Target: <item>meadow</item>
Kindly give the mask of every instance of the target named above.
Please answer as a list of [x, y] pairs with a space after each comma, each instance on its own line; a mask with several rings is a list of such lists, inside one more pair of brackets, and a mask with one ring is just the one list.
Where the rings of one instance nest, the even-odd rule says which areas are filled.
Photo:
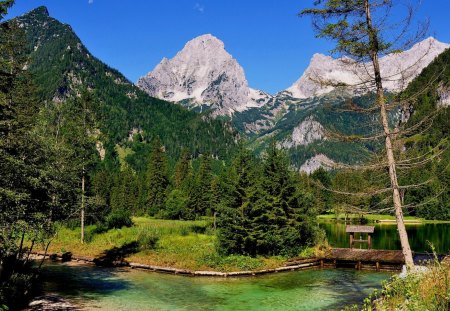
[[[133, 227], [124, 227], [120, 229], [113, 229], [99, 233], [96, 224], [86, 227], [86, 243], [80, 243], [80, 228], [60, 227], [49, 247], [48, 254], [70, 252], [74, 255], [96, 258], [101, 257], [108, 253], [114, 251], [123, 255], [125, 260], [131, 262], [184, 269], [197, 270], [232, 271], [253, 270], [280, 267], [286, 259], [282, 256], [262, 257], [263, 256], [253, 257], [238, 255], [227, 256], [219, 254], [216, 245], [216, 235], [210, 219], [206, 218], [194, 221], [163, 220], [146, 217], [133, 217]], [[311, 253], [311, 250], [304, 253]]]

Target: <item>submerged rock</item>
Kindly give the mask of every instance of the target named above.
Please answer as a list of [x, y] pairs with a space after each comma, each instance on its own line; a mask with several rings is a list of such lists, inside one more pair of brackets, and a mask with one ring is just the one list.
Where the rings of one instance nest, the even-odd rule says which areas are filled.
[[46, 294], [46, 295], [35, 298], [24, 311], [41, 311], [39, 310], [58, 311], [73, 311], [80, 310], [79, 308], [66, 300], [62, 297], [56, 294]]

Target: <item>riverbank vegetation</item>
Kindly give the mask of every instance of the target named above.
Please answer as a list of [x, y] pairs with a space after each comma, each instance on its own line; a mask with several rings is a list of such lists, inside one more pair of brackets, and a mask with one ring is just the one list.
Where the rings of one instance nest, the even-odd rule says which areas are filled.
[[[103, 258], [108, 254], [113, 257], [109, 259], [126, 261], [159, 266], [193, 270], [230, 271], [257, 270], [279, 267], [288, 259], [284, 256], [262, 256], [222, 255], [217, 247], [218, 240], [213, 225], [213, 219], [205, 217], [204, 219], [191, 221], [169, 220], [163, 220], [146, 217], [135, 217], [133, 220], [134, 226], [114, 229], [99, 233], [96, 224], [86, 227], [86, 243], [82, 244], [79, 240], [80, 229], [63, 227], [59, 229], [48, 250], [49, 254], [70, 252], [74, 255], [95, 258]], [[301, 255], [308, 257], [316, 255], [317, 249], [313, 247], [304, 249]]]
[[422, 266], [422, 269], [414, 273], [410, 273], [405, 276], [394, 275], [389, 281], [384, 282], [381, 290], [377, 290], [364, 300], [363, 306], [351, 306], [345, 309], [346, 311], [357, 310], [367, 311], [374, 310], [430, 310], [443, 311], [449, 309], [450, 293], [450, 263], [447, 259], [441, 263], [437, 260]]

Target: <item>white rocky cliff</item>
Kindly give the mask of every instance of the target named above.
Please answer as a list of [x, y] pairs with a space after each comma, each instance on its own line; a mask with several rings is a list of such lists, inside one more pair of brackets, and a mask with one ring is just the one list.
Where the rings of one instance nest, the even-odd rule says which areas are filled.
[[177, 53], [175, 57], [171, 59], [164, 58], [153, 70], [137, 82], [137, 86], [152, 96], [170, 101], [177, 102], [187, 99], [192, 107], [206, 105], [215, 110], [215, 115], [231, 115], [236, 111], [242, 111], [252, 107], [260, 107], [270, 98], [269, 94], [249, 88], [243, 69], [233, 57], [225, 50], [224, 43], [210, 34], [206, 34], [189, 41], [181, 51]]
[[299, 171], [307, 174], [311, 174], [317, 170], [322, 167], [326, 170], [330, 170], [333, 166], [335, 164], [334, 161], [327, 157], [326, 155], [322, 154], [318, 154], [313, 157], [309, 159], [300, 167]]
[[307, 145], [315, 141], [324, 139], [324, 129], [322, 125], [318, 122], [314, 120], [315, 119], [311, 116], [303, 120], [299, 125], [295, 127], [290, 137], [285, 140], [280, 145], [285, 148], [289, 148], [301, 145]]
[[[299, 80], [286, 90], [295, 98], [306, 98], [323, 95], [335, 89], [337, 85], [348, 85], [347, 90], [353, 93], [358, 92], [364, 93], [370, 89], [361, 83], [370, 79], [368, 75], [373, 71], [370, 64], [355, 64], [350, 58], [343, 58], [337, 59], [321, 54], [315, 54], [312, 59], [309, 66]], [[450, 47], [449, 44], [442, 43], [431, 37], [414, 45], [410, 49], [400, 53], [388, 55], [380, 58], [380, 64], [383, 81], [383, 84], [386, 90], [395, 92], [404, 89], [431, 61], [445, 50]]]

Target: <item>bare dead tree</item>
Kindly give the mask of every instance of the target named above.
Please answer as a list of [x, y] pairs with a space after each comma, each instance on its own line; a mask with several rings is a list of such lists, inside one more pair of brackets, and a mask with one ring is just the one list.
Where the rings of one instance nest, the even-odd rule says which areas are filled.
[[[351, 79], [344, 81], [338, 77], [330, 79], [321, 77], [311, 71], [308, 78], [320, 88], [336, 89], [350, 97], [362, 94], [374, 94], [374, 99], [370, 107], [361, 107], [349, 99], [341, 109], [342, 112], [361, 113], [374, 116], [373, 120], [377, 122], [378, 127], [371, 126], [375, 131], [369, 135], [351, 135], [338, 133], [335, 129], [326, 131], [325, 136], [329, 139], [335, 139], [347, 141], [384, 141], [384, 157], [377, 159], [371, 163], [353, 166], [331, 162], [326, 166], [346, 169], [388, 171], [390, 186], [361, 192], [355, 192], [332, 189], [326, 189], [341, 195], [363, 197], [391, 193], [390, 199], [393, 204], [402, 250], [407, 268], [414, 269], [414, 263], [403, 218], [403, 195], [406, 189], [415, 188], [428, 184], [430, 179], [422, 183], [399, 186], [397, 168], [405, 169], [420, 166], [443, 153], [433, 153], [433, 158], [428, 155], [419, 156], [414, 159], [400, 159], [395, 149], [397, 141], [406, 136], [429, 129], [437, 112], [408, 128], [402, 123], [393, 125], [388, 111], [414, 105], [415, 99], [435, 82], [431, 80], [422, 90], [408, 97], [392, 94], [403, 91], [422, 68], [426, 59], [429, 64], [434, 43], [433, 39], [420, 42], [429, 46], [421, 46], [419, 55], [409, 55], [408, 59], [396, 63], [391, 59], [399, 58], [399, 51], [405, 51], [424, 38], [427, 33], [428, 23], [416, 23], [413, 18], [417, 7], [409, 5], [403, 18], [399, 18], [392, 13], [395, 0], [315, 0], [313, 9], [304, 9], [299, 16], [312, 16], [317, 37], [330, 39], [336, 42], [334, 53], [341, 57], [336, 61], [339, 67], [352, 74]], [[385, 60], [391, 60], [388, 67]], [[381, 201], [386, 202], [387, 197]]]

